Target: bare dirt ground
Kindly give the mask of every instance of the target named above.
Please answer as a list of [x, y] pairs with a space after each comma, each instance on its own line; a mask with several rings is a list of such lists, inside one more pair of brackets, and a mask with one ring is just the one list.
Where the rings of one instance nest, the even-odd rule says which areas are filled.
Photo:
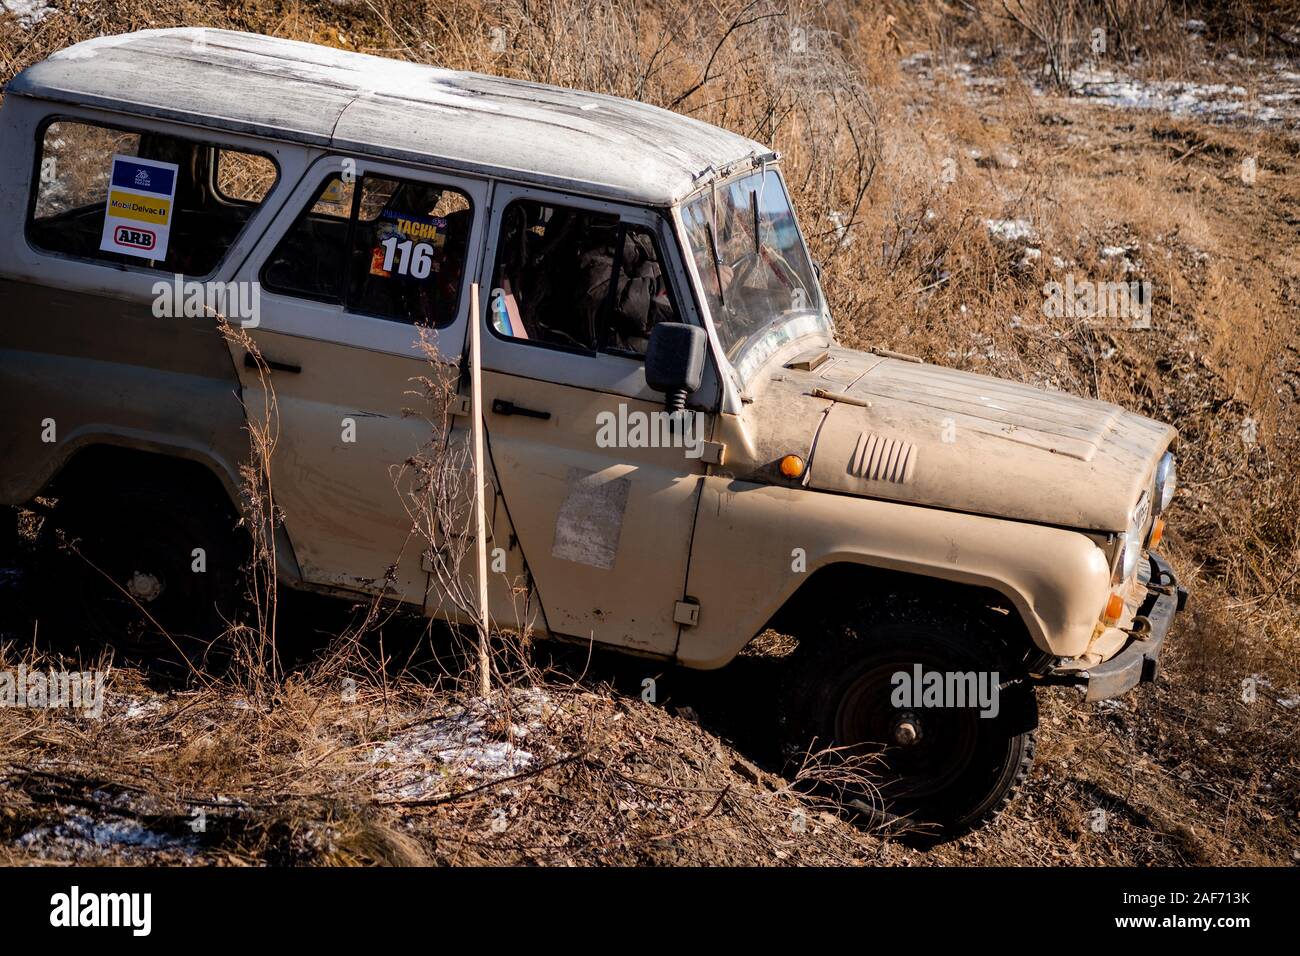
[[[435, 660], [444, 640], [406, 619], [385, 622], [346, 667], [324, 667], [313, 647], [327, 644], [356, 614], [332, 604], [290, 617], [300, 649], [289, 677], [270, 688], [224, 679], [171, 682], [128, 665], [111, 668], [104, 718], [0, 709], [0, 861], [15, 863], [335, 864], [402, 863], [885, 865], [1300, 865], [1300, 255], [1300, 65], [1281, 41], [1262, 51], [1242, 35], [1169, 26], [1169, 52], [1076, 67], [1062, 86], [1041, 75], [1031, 39], [975, 19], [943, 20], [930, 3], [869, 5], [825, 23], [870, 93], [870, 115], [836, 114], [847, 127], [871, 121], [880, 140], [874, 173], [857, 206], [851, 184], [822, 176], [827, 159], [779, 124], [772, 137], [804, 179], [797, 205], [819, 257], [842, 339], [1118, 402], [1179, 427], [1182, 483], [1164, 548], [1193, 597], [1166, 647], [1161, 680], [1117, 700], [1088, 706], [1066, 691], [1042, 692], [1039, 762], [1026, 790], [995, 825], [952, 843], [922, 850], [797, 793], [767, 741], [780, 704], [777, 675], [789, 642], [771, 633], [720, 674], [680, 674], [649, 664], [567, 654], [485, 708], [449, 686]], [[503, 60], [486, 52], [490, 25], [514, 22], [476, 4], [442, 15], [375, 17], [362, 5], [169, 4], [137, 17], [95, 3], [0, 27], [4, 77], [72, 39], [144, 25], [218, 23], [435, 62], [626, 92], [619, 68], [584, 73], [560, 54]], [[33, 550], [0, 578], [0, 667], [91, 664], [93, 651], [42, 635], [41, 564]], [[1112, 327], [1043, 315], [1044, 283], [1064, 275], [1152, 281], [1152, 328]], [[748, 114], [700, 104], [708, 89], [676, 107], [758, 136]], [[655, 101], [670, 101], [702, 64], [688, 48]], [[655, 702], [642, 699], [643, 679], [657, 680]], [[419, 647], [412, 666], [396, 646]]]

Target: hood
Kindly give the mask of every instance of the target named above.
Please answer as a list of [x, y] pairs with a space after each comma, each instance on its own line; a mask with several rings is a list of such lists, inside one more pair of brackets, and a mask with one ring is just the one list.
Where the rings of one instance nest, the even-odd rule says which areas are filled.
[[1141, 493], [1151, 487], [1156, 463], [1177, 434], [1173, 428], [1107, 403], [897, 357], [833, 348], [826, 352], [797, 357], [771, 375], [745, 412], [746, 424], [758, 433], [750, 444], [755, 452], [774, 458], [810, 445], [805, 483], [811, 488], [1087, 530], [1122, 532]]

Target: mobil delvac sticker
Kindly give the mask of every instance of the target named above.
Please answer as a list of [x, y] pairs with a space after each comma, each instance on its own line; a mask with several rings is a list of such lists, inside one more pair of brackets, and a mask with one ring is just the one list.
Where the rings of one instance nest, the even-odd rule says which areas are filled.
[[115, 155], [113, 159], [100, 250], [162, 261], [166, 256], [175, 192], [178, 165], [128, 156]]

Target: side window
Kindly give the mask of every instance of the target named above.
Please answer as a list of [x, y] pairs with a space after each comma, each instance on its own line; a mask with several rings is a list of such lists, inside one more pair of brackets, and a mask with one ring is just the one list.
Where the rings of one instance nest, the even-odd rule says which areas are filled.
[[529, 200], [516, 200], [504, 209], [489, 305], [493, 329], [499, 336], [592, 352], [600, 351], [643, 356], [652, 327], [660, 321], [677, 321], [677, 314], [661, 264], [662, 260], [654, 234], [641, 226], [622, 222], [617, 216]]
[[218, 198], [228, 203], [260, 204], [269, 193], [276, 180], [274, 165], [263, 157], [233, 150], [217, 148], [214, 166], [214, 191]]
[[269, 290], [309, 298], [342, 303], [346, 284], [342, 264], [346, 257], [349, 222], [353, 201], [354, 186], [336, 175], [328, 178], [322, 185], [313, 202], [298, 218], [276, 247], [262, 270], [261, 283]]
[[198, 276], [211, 273], [277, 181], [277, 166], [265, 156], [163, 134], [137, 132], [74, 121], [48, 123], [39, 145], [38, 182], [27, 227], [28, 240], [42, 250], [88, 259]]
[[353, 184], [334, 176], [325, 181], [316, 197], [278, 244], [263, 270], [262, 281], [269, 290], [343, 303], [349, 311], [414, 324], [423, 322], [438, 328], [452, 322], [457, 314], [473, 213], [468, 196], [455, 188], [368, 174]]

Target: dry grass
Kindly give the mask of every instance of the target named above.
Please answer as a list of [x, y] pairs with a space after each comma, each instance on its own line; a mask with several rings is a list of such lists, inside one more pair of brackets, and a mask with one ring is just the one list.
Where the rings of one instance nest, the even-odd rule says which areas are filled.
[[[487, 706], [470, 696], [410, 677], [347, 687], [314, 673], [284, 680], [272, 700], [261, 706], [236, 693], [199, 689], [160, 695], [131, 670], [111, 671], [105, 719], [98, 722], [55, 711], [0, 710], [0, 738], [7, 742], [0, 778], [0, 863], [77, 862], [271, 865], [674, 863], [712, 864], [845, 863], [880, 852], [882, 844], [696, 726], [654, 704], [627, 699], [598, 684], [586, 687], [551, 679], [544, 689], [503, 691]], [[59, 663], [26, 656], [31, 667]], [[502, 763], [491, 757], [503, 749], [514, 756]], [[13, 656], [3, 656], [0, 665], [17, 666]]]

